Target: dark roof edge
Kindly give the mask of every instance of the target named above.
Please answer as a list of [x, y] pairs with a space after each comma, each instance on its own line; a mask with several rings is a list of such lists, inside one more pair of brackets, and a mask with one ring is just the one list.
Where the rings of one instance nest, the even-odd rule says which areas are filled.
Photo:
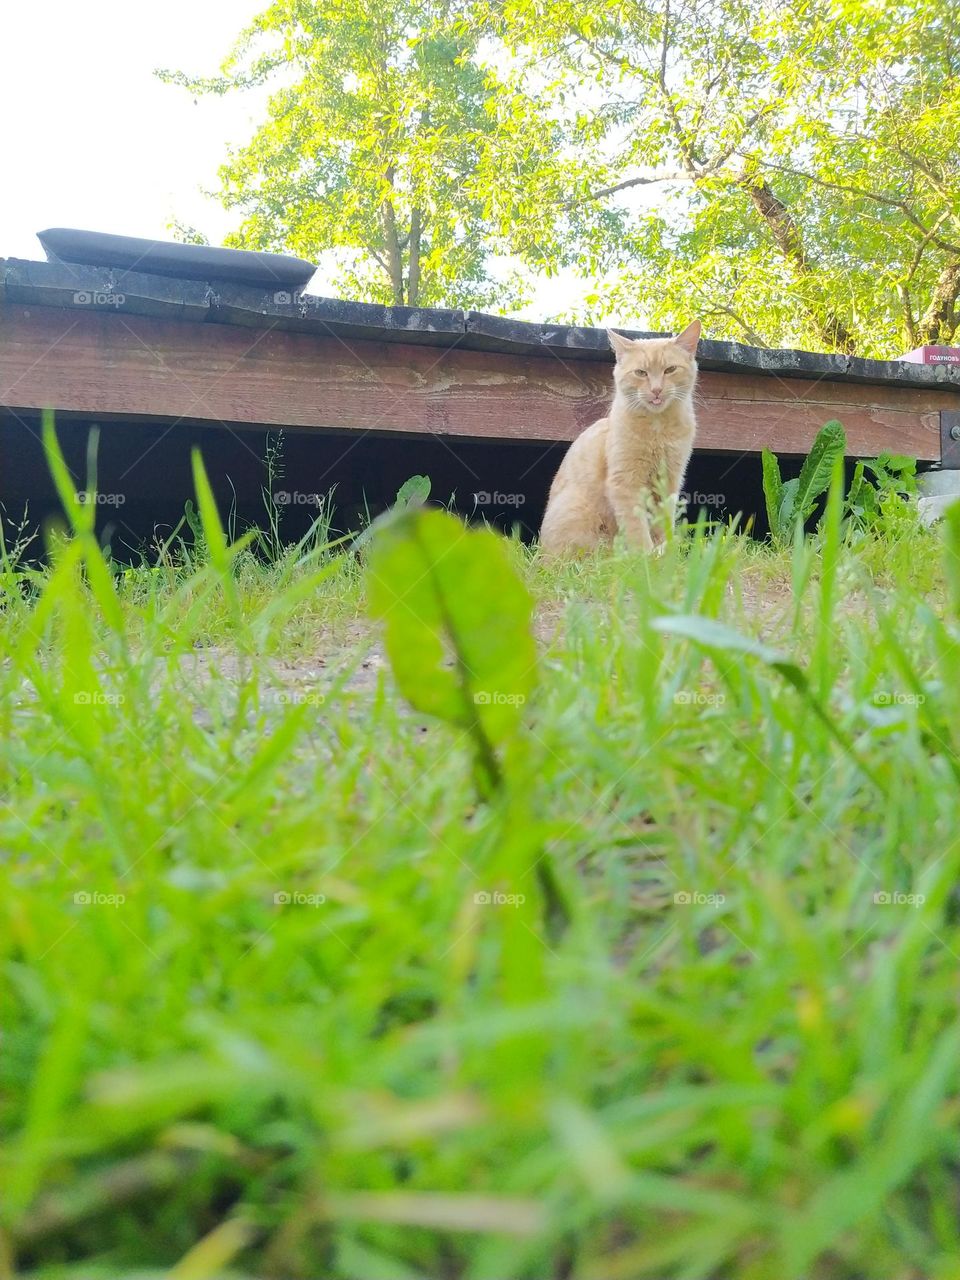
[[[250, 286], [182, 280], [122, 270], [0, 258], [0, 299], [25, 304], [148, 315], [207, 323], [223, 323], [331, 336], [534, 355], [550, 354], [563, 361], [612, 359], [604, 329], [528, 322], [458, 309], [403, 308], [311, 296], [283, 289], [268, 293]], [[900, 361], [883, 361], [801, 351], [760, 349], [726, 341], [702, 340], [697, 357], [701, 369], [786, 377], [934, 388], [960, 392], [960, 366], [927, 366]], [[659, 336], [624, 329], [634, 337]]]
[[204, 282], [218, 280], [242, 283], [260, 289], [304, 288], [315, 274], [316, 264], [289, 255], [135, 237], [70, 228], [50, 228], [36, 233], [49, 261], [107, 269], [122, 270]]

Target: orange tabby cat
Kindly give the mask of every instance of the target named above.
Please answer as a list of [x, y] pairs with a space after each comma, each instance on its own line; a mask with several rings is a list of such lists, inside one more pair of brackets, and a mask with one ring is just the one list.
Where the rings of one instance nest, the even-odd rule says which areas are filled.
[[649, 521], [669, 497], [678, 495], [692, 450], [696, 426], [692, 395], [697, 374], [696, 351], [702, 325], [696, 320], [674, 338], [632, 340], [610, 330], [608, 334], [617, 359], [614, 371], [615, 392], [609, 415], [592, 424], [571, 445], [552, 484], [540, 534], [541, 548], [550, 555], [587, 550], [611, 541], [619, 530], [632, 546], [649, 551], [655, 545]]

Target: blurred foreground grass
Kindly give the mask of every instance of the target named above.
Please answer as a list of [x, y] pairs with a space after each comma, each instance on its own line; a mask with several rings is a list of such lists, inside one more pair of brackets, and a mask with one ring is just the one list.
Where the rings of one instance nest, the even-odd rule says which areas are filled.
[[[384, 666], [361, 682], [354, 669], [378, 634], [366, 621], [362, 557], [319, 546], [264, 564], [208, 532], [208, 550], [183, 563], [111, 576], [79, 514], [46, 571], [5, 575], [0, 669], [3, 1019], [1, 1276], [333, 1277], [337, 1280], [664, 1280], [955, 1280], [959, 1277], [957, 1016], [960, 694], [958, 535], [905, 526], [878, 538], [846, 539], [838, 528], [781, 553], [701, 527], [651, 560], [626, 553], [552, 570], [516, 544], [504, 545], [535, 602], [540, 676], [504, 754], [505, 785], [479, 799], [467, 732], [410, 711]], [[545, 857], [565, 912], [559, 924], [536, 868]]]

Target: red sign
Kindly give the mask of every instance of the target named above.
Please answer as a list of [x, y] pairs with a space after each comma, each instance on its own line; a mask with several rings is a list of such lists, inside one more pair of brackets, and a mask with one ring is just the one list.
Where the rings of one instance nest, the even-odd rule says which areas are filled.
[[900, 357], [900, 360], [924, 364], [960, 364], [960, 347], [954, 347], [935, 345], [926, 345]]

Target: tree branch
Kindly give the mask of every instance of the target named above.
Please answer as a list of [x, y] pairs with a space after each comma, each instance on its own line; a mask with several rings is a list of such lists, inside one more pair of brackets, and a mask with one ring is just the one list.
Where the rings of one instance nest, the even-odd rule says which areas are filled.
[[905, 284], [909, 285], [919, 267], [925, 251], [938, 232], [940, 227], [947, 217], [949, 212], [944, 211], [925, 235], [917, 247], [905, 280]]
[[[917, 216], [905, 200], [875, 192], [855, 185], [831, 182], [816, 175], [785, 166], [766, 160], [758, 160], [738, 151], [745, 161], [758, 164], [760, 167], [800, 178], [824, 188], [858, 196], [889, 207], [899, 209], [911, 224], [925, 235], [930, 231]], [[960, 255], [960, 245], [943, 240], [939, 235], [933, 235], [931, 241], [946, 252]]]
[[608, 196], [633, 187], [658, 184], [663, 182], [690, 181], [690, 176], [686, 171], [678, 170], [672, 170], [664, 173], [643, 177], [634, 177], [594, 191], [576, 199], [566, 201], [563, 207], [571, 207]]
[[929, 163], [925, 161], [898, 142], [888, 148], [896, 154], [913, 166], [915, 170], [924, 175], [935, 192], [945, 203], [951, 212], [951, 216], [956, 216], [952, 211], [958, 197], [945, 186], [942, 178]]
[[708, 302], [700, 305], [698, 309], [701, 316], [720, 314], [727, 315], [743, 330], [744, 335], [752, 346], [762, 349], [767, 349], [769, 345], [745, 319], [730, 306], [714, 302]]
[[368, 245], [367, 250], [382, 269], [389, 275], [389, 268], [387, 263], [375, 247]]
[[[809, 279], [814, 273], [805, 248], [801, 229], [783, 202], [776, 196], [765, 179], [746, 169], [738, 180], [739, 186], [749, 197], [760, 217], [765, 223], [782, 255], [794, 268], [798, 275]], [[824, 303], [820, 306], [807, 305], [809, 310], [827, 344], [847, 353], [853, 353], [857, 347], [853, 336], [833, 309]]]
[[667, 86], [666, 78], [670, 33], [670, 0], [665, 0], [663, 33], [657, 79], [657, 86], [664, 103], [665, 113], [674, 133], [683, 166], [690, 180], [695, 182], [699, 176], [696, 161], [687, 132], [679, 116], [672, 96]]

